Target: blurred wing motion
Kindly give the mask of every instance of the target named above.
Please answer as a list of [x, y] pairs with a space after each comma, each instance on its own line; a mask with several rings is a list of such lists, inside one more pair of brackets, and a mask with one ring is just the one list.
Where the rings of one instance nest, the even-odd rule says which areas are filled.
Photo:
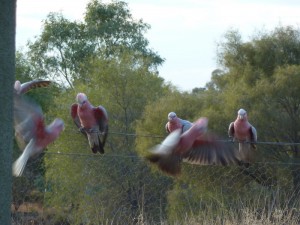
[[17, 94], [23, 94], [31, 90], [32, 89], [40, 87], [46, 87], [50, 85], [51, 83], [51, 81], [45, 80], [35, 80], [23, 83], [22, 85], [19, 80], [16, 80], [15, 83], [14, 88]]
[[157, 164], [158, 168], [162, 171], [166, 173], [174, 176], [180, 173], [180, 164], [182, 160], [180, 156], [180, 155], [174, 153], [179, 143], [181, 134], [181, 128], [170, 133], [162, 143], [156, 146], [151, 150], [151, 154], [150, 154], [145, 158], [148, 160], [152, 163]]
[[[14, 124], [15, 136], [19, 146], [22, 149], [24, 149], [31, 139], [36, 135], [37, 131], [36, 128], [37, 130], [36, 124], [40, 124], [40, 126], [43, 126], [43, 119], [43, 115], [41, 107], [36, 104], [31, 100], [28, 98], [24, 96], [20, 96], [16, 94], [14, 94]], [[41, 130], [43, 130], [43, 127], [42, 128]]]
[[225, 143], [218, 141], [216, 136], [206, 133], [207, 127], [207, 118], [201, 118], [195, 122], [189, 130], [182, 134], [180, 129], [173, 131], [161, 144], [156, 146], [146, 158], [152, 163], [157, 164], [158, 168], [169, 175], [175, 176], [180, 174], [182, 161], [192, 164], [205, 165], [220, 165], [237, 164], [239, 161], [238, 154], [231, 143]]
[[238, 164], [239, 160], [238, 153], [235, 149], [232, 143], [221, 142], [215, 135], [209, 134], [205, 134], [199, 138], [194, 142], [193, 147], [182, 156], [184, 162], [187, 162], [191, 164], [208, 165], [221, 165], [225, 166], [231, 164]]
[[82, 134], [88, 139], [90, 147], [94, 153], [99, 152], [103, 154], [104, 152], [104, 148], [106, 141], [108, 133], [108, 115], [106, 109], [102, 106], [95, 107], [88, 101], [87, 96], [83, 93], [79, 93], [76, 98], [77, 103], [72, 104], [71, 109], [71, 116], [75, 124], [79, 129]]
[[13, 163], [13, 176], [20, 176], [22, 175], [28, 160], [30, 158], [41, 153], [46, 146], [52, 142], [57, 138], [64, 127], [64, 122], [60, 119], [55, 119], [50, 125], [46, 127], [44, 121], [44, 117], [41, 108], [36, 104], [32, 101], [24, 96], [14, 93], [14, 121], [15, 135], [19, 145], [22, 149], [24, 148], [23, 152], [19, 158]]

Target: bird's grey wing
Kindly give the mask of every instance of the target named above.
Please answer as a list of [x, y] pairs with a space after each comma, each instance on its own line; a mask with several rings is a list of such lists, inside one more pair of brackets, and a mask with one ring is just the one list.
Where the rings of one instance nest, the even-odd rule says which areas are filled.
[[234, 137], [234, 131], [235, 133], [234, 128], [234, 122], [231, 122], [228, 129], [228, 136], [232, 138]]
[[192, 164], [207, 165], [223, 165], [236, 164], [240, 161], [238, 152], [236, 148], [234, 148], [234, 144], [229, 142], [223, 142], [218, 140], [216, 136], [210, 134], [206, 134], [196, 140], [193, 145], [191, 149], [186, 152], [182, 155], [184, 161]]
[[71, 109], [70, 113], [73, 120], [76, 126], [79, 128], [81, 127], [81, 125], [79, 117], [77, 113], [78, 105], [79, 104], [75, 103], [71, 105]]
[[169, 122], [167, 123], [166, 123], [165, 127], [166, 133], [170, 133], [170, 131], [168, 127]]
[[250, 129], [250, 133], [251, 141], [253, 142], [257, 142], [257, 132], [255, 127], [251, 125]]
[[184, 132], [191, 128], [193, 124], [189, 121], [185, 120], [183, 120], [181, 119], [182, 128], [182, 132]]
[[22, 84], [21, 83], [21, 88], [20, 93], [23, 94], [31, 90], [32, 89], [40, 87], [46, 87], [50, 85], [51, 81], [45, 80], [35, 80], [27, 82], [26, 82]]
[[79, 117], [77, 113], [78, 105], [77, 103], [73, 103], [71, 106], [71, 108], [70, 113], [73, 120], [73, 121], [77, 127], [78, 128], [80, 129], [80, 132], [87, 138], [88, 138], [87, 135], [87, 133], [82, 129], [79, 128], [83, 128], [81, 127], [81, 123]]
[[94, 111], [94, 115], [98, 124], [100, 133], [98, 134], [100, 143], [102, 150], [101, 149], [102, 154], [104, 151], [103, 147], [104, 148], [108, 134], [109, 125], [108, 124], [108, 114], [106, 110], [103, 106], [98, 106], [93, 109]]
[[96, 119], [99, 126], [99, 130], [102, 132], [107, 132], [108, 128], [108, 115], [106, 110], [103, 106], [99, 106], [95, 108], [94, 109], [94, 114]]

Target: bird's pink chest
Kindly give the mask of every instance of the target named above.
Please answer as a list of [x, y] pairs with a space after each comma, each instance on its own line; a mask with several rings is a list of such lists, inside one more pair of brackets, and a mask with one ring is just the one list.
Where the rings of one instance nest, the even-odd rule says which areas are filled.
[[234, 125], [235, 137], [236, 138], [243, 141], [246, 140], [248, 140], [250, 138], [250, 134], [249, 132], [250, 128], [250, 124], [246, 121], [236, 121]]
[[168, 128], [170, 132], [174, 131], [175, 130], [183, 128], [182, 127], [181, 123], [177, 120], [170, 122], [168, 122]]
[[181, 135], [177, 150], [178, 153], [182, 154], [192, 148], [193, 145], [197, 138], [201, 136], [202, 134], [202, 132], [201, 132], [194, 128], [196, 127], [194, 126], [189, 129], [189, 130], [185, 132]]
[[84, 128], [92, 128], [96, 123], [96, 121], [94, 115], [93, 110], [89, 108], [83, 109], [79, 108], [78, 110], [78, 114], [81, 124]]
[[37, 146], [41, 147], [39, 148], [42, 149], [46, 147], [46, 146], [55, 141], [58, 136], [58, 133], [52, 132], [48, 131], [50, 130], [44, 130], [46, 131], [42, 133], [44, 134], [38, 134], [37, 137]]

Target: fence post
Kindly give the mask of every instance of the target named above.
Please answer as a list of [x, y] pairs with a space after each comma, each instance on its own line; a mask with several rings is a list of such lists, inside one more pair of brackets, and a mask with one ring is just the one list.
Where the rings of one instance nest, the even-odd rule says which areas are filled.
[[0, 65], [0, 125], [1, 129], [0, 142], [0, 224], [7, 225], [11, 224], [11, 214], [10, 209], [11, 205], [12, 183], [12, 168], [11, 164], [12, 158], [13, 134], [13, 85], [15, 74], [15, 50], [16, 16], [16, 0], [1, 0], [0, 3]]

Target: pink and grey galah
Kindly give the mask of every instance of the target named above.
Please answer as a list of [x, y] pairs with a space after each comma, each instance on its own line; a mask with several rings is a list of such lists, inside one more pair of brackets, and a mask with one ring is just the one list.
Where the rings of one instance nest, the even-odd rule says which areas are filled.
[[254, 126], [249, 123], [246, 110], [242, 109], [239, 109], [237, 113], [237, 117], [235, 121], [230, 123], [228, 130], [228, 134], [231, 139], [232, 137], [234, 142], [235, 141], [239, 143], [239, 152], [242, 162], [249, 163], [253, 162], [256, 148], [257, 136], [257, 132]]
[[182, 133], [186, 131], [193, 125], [190, 121], [184, 120], [178, 117], [177, 116], [175, 112], [170, 112], [168, 115], [168, 121], [165, 126], [166, 132], [169, 133], [170, 133], [178, 129], [181, 129]]
[[216, 136], [207, 132], [208, 118], [202, 117], [195, 122], [193, 124], [190, 129], [183, 133], [181, 129], [177, 129], [169, 134], [162, 143], [154, 147], [146, 158], [152, 163], [157, 164], [158, 168], [169, 175], [175, 176], [180, 174], [181, 170], [181, 161], [192, 164], [205, 165], [222, 165], [237, 164], [239, 161], [238, 155], [233, 146], [227, 143], [218, 141]]
[[91, 150], [95, 153], [100, 152], [102, 155], [104, 152], [104, 148], [106, 141], [108, 133], [108, 115], [106, 109], [102, 106], [94, 107], [89, 101], [85, 93], [78, 93], [76, 97], [77, 103], [72, 104], [71, 109], [71, 116], [75, 124], [79, 129], [81, 133], [87, 137]]
[[44, 116], [40, 107], [36, 103], [22, 95], [14, 93], [14, 126], [16, 139], [20, 147], [24, 149], [21, 155], [13, 164], [13, 176], [21, 176], [29, 159], [40, 154], [48, 145], [56, 140], [61, 132], [64, 128], [64, 123], [62, 119], [56, 118], [51, 124], [47, 126], [45, 122]]
[[45, 80], [34, 80], [26, 82], [21, 84], [22, 83], [18, 80], [16, 80], [14, 86], [15, 93], [19, 94], [23, 94], [31, 90], [32, 89], [40, 87], [46, 87], [50, 85], [51, 83], [51, 81]]

